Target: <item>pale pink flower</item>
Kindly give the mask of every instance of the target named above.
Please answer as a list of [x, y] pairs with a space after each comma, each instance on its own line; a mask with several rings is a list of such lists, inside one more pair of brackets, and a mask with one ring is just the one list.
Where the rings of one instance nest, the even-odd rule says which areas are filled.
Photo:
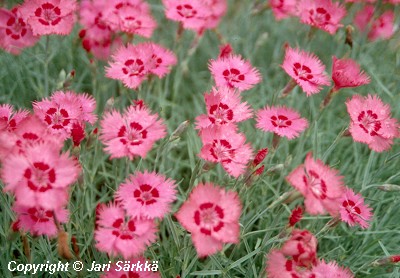
[[266, 132], [273, 132], [283, 137], [287, 137], [289, 140], [298, 137], [300, 133], [304, 131], [308, 126], [308, 122], [305, 118], [301, 118], [301, 115], [296, 111], [292, 109], [288, 108], [284, 106], [268, 106], [263, 109], [258, 111], [257, 116], [257, 122], [256, 127]]
[[322, 85], [330, 86], [330, 81], [328, 76], [325, 72], [325, 67], [318, 57], [311, 53], [289, 47], [286, 50], [285, 58], [283, 62], [282, 67], [288, 75], [294, 79], [294, 80], [303, 90], [309, 96], [320, 92]]
[[363, 32], [367, 29], [368, 25], [372, 18], [375, 10], [375, 7], [371, 5], [366, 5], [365, 7], [357, 12], [354, 17], [354, 25], [362, 32]]
[[68, 200], [68, 186], [74, 183], [78, 177], [80, 170], [77, 161], [69, 157], [68, 153], [59, 154], [59, 147], [43, 143], [40, 143], [29, 146], [27, 146], [22, 154], [10, 154], [3, 162], [1, 175], [6, 186], [4, 190], [14, 193], [16, 197], [16, 204], [23, 206], [40, 206], [46, 209], [54, 209], [66, 204]]
[[144, 173], [138, 172], [128, 177], [125, 182], [120, 185], [116, 193], [116, 198], [120, 203], [121, 205], [131, 217], [142, 217], [150, 219], [157, 218], [163, 218], [166, 214], [170, 212], [172, 203], [176, 198], [176, 193], [174, 181], [154, 172], [150, 172], [145, 171]]
[[151, 61], [152, 51], [149, 49], [138, 48], [137, 46], [128, 43], [127, 47], [121, 46], [112, 57], [113, 60], [106, 69], [106, 77], [122, 81], [125, 86], [129, 88], [134, 89], [138, 88], [143, 81], [146, 80], [149, 73], [149, 69], [151, 66]]
[[272, 250], [267, 256], [267, 263], [266, 270], [268, 278], [308, 278], [309, 271], [306, 269], [297, 267], [296, 262], [292, 258], [288, 258], [279, 250]]
[[240, 230], [239, 224], [239, 220], [241, 212], [241, 206], [239, 197], [236, 192], [226, 190], [210, 183], [199, 184], [194, 188], [189, 197], [176, 214], [176, 218], [185, 229], [192, 234], [192, 239], [198, 255], [200, 257], [208, 256], [214, 254], [222, 249], [224, 243], [238, 243]]
[[200, 134], [203, 145], [199, 155], [203, 159], [215, 163], [221, 163], [222, 167], [232, 176], [236, 178], [245, 172], [247, 164], [252, 158], [252, 149], [250, 145], [245, 143], [246, 138], [243, 134], [237, 133], [235, 125], [224, 125], [217, 128], [211, 127], [202, 129]]
[[29, 113], [29, 111], [25, 110], [21, 110], [15, 111], [13, 106], [9, 104], [2, 104], [4, 105], [0, 105], [0, 131], [8, 131], [10, 132], [15, 130], [21, 121], [28, 117]]
[[75, 0], [25, 0], [20, 10], [22, 16], [31, 27], [34, 35], [51, 35], [49, 34], [68, 35], [72, 30], [75, 22], [75, 18], [74, 14], [77, 8], [77, 4]]
[[136, 34], [149, 39], [152, 35], [154, 30], [157, 26], [157, 22], [151, 15], [149, 12], [144, 12], [139, 9], [135, 6], [127, 5], [123, 5], [118, 8], [111, 10], [107, 13], [105, 13], [105, 18], [108, 25], [114, 32], [119, 31], [131, 34]]
[[307, 230], [302, 230], [294, 229], [291, 234], [291, 236], [284, 244], [281, 249], [282, 254], [292, 257], [298, 266], [310, 268], [317, 262], [317, 245], [318, 243], [316, 237], [312, 233]]
[[399, 125], [396, 119], [391, 118], [389, 105], [383, 103], [379, 97], [375, 95], [369, 95], [365, 98], [359, 95], [355, 95], [346, 101], [347, 110], [351, 119], [349, 130], [352, 136], [354, 141], [368, 144], [369, 148], [377, 152], [382, 152], [391, 148], [394, 138], [398, 138], [400, 136], [399, 129]]
[[[124, 264], [119, 263], [119, 265], [113, 264], [111, 264], [111, 267], [109, 271], [108, 271], [99, 277], [104, 278], [159, 278], [161, 277], [159, 273], [146, 270], [144, 270], [144, 265], [146, 261], [150, 263], [150, 264], [153, 262], [142, 257], [138, 258], [130, 258], [128, 264], [132, 266], [130, 271], [124, 270]], [[136, 267], [139, 262], [139, 265], [143, 264], [142, 270]]]
[[0, 8], [0, 47], [9, 52], [17, 56], [24, 48], [33, 46], [39, 39], [39, 37], [33, 36], [31, 28], [27, 24], [20, 14], [18, 5], [11, 10]]
[[26, 232], [30, 232], [33, 236], [41, 235], [45, 235], [51, 237], [57, 236], [58, 230], [54, 220], [56, 217], [57, 222], [62, 224], [68, 222], [68, 217], [69, 213], [66, 209], [61, 207], [57, 207], [53, 209], [46, 209], [39, 205], [35, 206], [24, 206], [16, 204], [13, 206], [13, 210], [17, 213], [17, 222], [18, 228]]
[[252, 111], [250, 107], [247, 102], [241, 102], [239, 93], [236, 93], [227, 88], [223, 87], [219, 89], [215, 88], [208, 94], [204, 94], [204, 98], [206, 105], [207, 115], [201, 115], [196, 118], [196, 128], [201, 129], [215, 125], [222, 125], [236, 123], [244, 121], [252, 117]]
[[390, 39], [393, 35], [395, 31], [394, 22], [394, 12], [390, 10], [389, 10], [385, 12], [381, 15], [381, 16], [372, 22], [372, 26], [370, 31], [368, 34], [368, 38], [370, 41], [374, 41], [380, 39]]
[[342, 196], [344, 192], [343, 176], [339, 176], [339, 171], [332, 169], [320, 160], [314, 160], [311, 153], [306, 155], [305, 163], [300, 165], [287, 176], [287, 181], [305, 197], [305, 207], [307, 212], [313, 215], [324, 214], [327, 212], [333, 216], [337, 216], [339, 213], [339, 208], [340, 204], [339, 200]]
[[363, 229], [368, 228], [369, 224], [368, 221], [371, 219], [372, 215], [371, 209], [368, 205], [364, 204], [364, 200], [361, 194], [355, 194], [351, 189], [347, 188], [345, 195], [341, 198], [340, 203], [340, 214], [341, 220], [347, 223], [351, 226], [360, 225]]
[[337, 59], [334, 55], [332, 58], [333, 62], [332, 69], [332, 78], [334, 82], [335, 86], [334, 85], [334, 90], [338, 90], [342, 88], [351, 87], [356, 87], [367, 84], [371, 81], [367, 74], [360, 70], [360, 66], [354, 60], [350, 59]]
[[106, 112], [100, 124], [101, 126], [101, 132], [100, 139], [106, 146], [105, 151], [111, 154], [111, 158], [115, 158], [128, 157], [132, 159], [138, 156], [145, 158], [148, 152], [153, 146], [156, 141], [162, 138], [166, 135], [166, 127], [162, 120], [158, 119], [158, 114], [151, 114], [151, 111], [145, 105], [138, 105], [134, 106], [129, 106], [123, 114], [116, 111]]
[[312, 270], [312, 272], [309, 278], [326, 278], [328, 274], [330, 278], [353, 278], [354, 276], [349, 269], [341, 267], [335, 262], [329, 262], [327, 263], [323, 260], [322, 260], [318, 262], [318, 263]]
[[156, 240], [156, 225], [154, 221], [146, 219], [129, 217], [122, 208], [115, 204], [112, 203], [107, 206], [102, 206], [99, 210], [97, 225], [94, 237], [96, 241], [96, 248], [101, 251], [106, 253], [110, 256], [122, 255], [124, 259], [140, 255], [145, 251], [148, 246]]
[[255, 85], [261, 82], [261, 76], [257, 69], [252, 66], [249, 61], [245, 60], [239, 55], [231, 55], [228, 57], [210, 61], [209, 68], [217, 86], [221, 88], [222, 87], [226, 87], [231, 89], [235, 89], [241, 92], [242, 91], [251, 89]]
[[301, 22], [312, 26], [320, 29], [332, 35], [336, 33], [337, 29], [343, 26], [340, 22], [346, 15], [346, 9], [338, 2], [334, 3], [330, 0], [300, 0], [298, 6], [299, 11], [298, 12]]
[[269, 0], [269, 3], [271, 7], [276, 20], [278, 21], [288, 17], [295, 16], [297, 15], [297, 4], [298, 0]]

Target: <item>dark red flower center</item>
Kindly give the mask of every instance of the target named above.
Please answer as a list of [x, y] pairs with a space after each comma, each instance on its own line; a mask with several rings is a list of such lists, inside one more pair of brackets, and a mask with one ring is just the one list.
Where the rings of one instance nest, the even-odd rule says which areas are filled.
[[322, 7], [319, 7], [314, 10], [315, 9], [311, 9], [309, 12], [309, 19], [312, 23], [316, 25], [321, 26], [329, 24], [330, 18], [331, 20], [331, 16], [329, 13], [326, 9]]
[[230, 68], [232, 69], [227, 69], [222, 72], [223, 76], [227, 83], [230, 88], [234, 88], [235, 87], [234, 83], [239, 83], [244, 81], [245, 79], [245, 75], [235, 68]]
[[132, 16], [126, 16], [125, 18], [124, 16], [123, 23], [124, 27], [130, 29], [136, 29], [141, 28], [142, 24], [142, 21]]
[[218, 124], [225, 124], [228, 122], [232, 121], [234, 115], [232, 109], [229, 108], [229, 106], [223, 103], [219, 103], [219, 104], [212, 105], [209, 110], [209, 119], [213, 124], [217, 123]]
[[292, 121], [288, 119], [289, 118], [283, 115], [274, 116], [276, 115], [272, 116], [271, 117], [271, 122], [274, 127], [283, 128], [284, 128], [288, 127], [292, 125]]
[[43, 223], [47, 222], [53, 219], [53, 212], [49, 210], [45, 210], [41, 208], [38, 209], [34, 208], [29, 208], [27, 212], [32, 220], [32, 221], [36, 222]]
[[360, 216], [361, 212], [361, 209], [356, 205], [354, 201], [350, 200], [347, 200], [343, 201], [342, 205], [348, 214], [349, 218], [354, 222], [355, 221], [355, 217]]
[[40, 7], [35, 10], [35, 16], [38, 17], [38, 21], [43, 25], [48, 26], [54, 26], [58, 24], [61, 20], [61, 11], [59, 7], [47, 2], [47, 3], [42, 4]]
[[309, 81], [314, 78], [313, 77], [311, 69], [307, 66], [306, 65], [302, 65], [299, 63], [294, 63], [293, 68], [294, 73], [297, 75], [299, 79], [306, 81]]
[[223, 220], [224, 218], [224, 212], [222, 208], [216, 204], [208, 202], [200, 205], [198, 209], [194, 212], [194, 218], [195, 224], [199, 226], [200, 232], [206, 235], [211, 235], [212, 231], [217, 232], [221, 230], [224, 226]]
[[212, 146], [210, 150], [212, 156], [217, 160], [222, 163], [230, 163], [234, 157], [235, 155], [235, 151], [227, 140], [223, 139], [218, 139], [220, 140], [214, 140]]
[[71, 124], [71, 119], [67, 110], [62, 108], [61, 109], [55, 108], [51, 108], [46, 111], [46, 113], [45, 118], [44, 118], [47, 124], [52, 128], [58, 130], [63, 129]]
[[122, 70], [124, 74], [130, 76], [128, 77], [137, 76], [141, 76], [145, 74], [145, 68], [144, 63], [141, 59], [137, 58], [138, 59], [130, 59], [125, 62], [123, 67]]
[[125, 221], [125, 220], [121, 218], [117, 218], [112, 225], [113, 229], [112, 234], [117, 237], [123, 240], [130, 240], [134, 239], [135, 235], [136, 227], [134, 221], [132, 220]]
[[[5, 29], [6, 35], [10, 37], [15, 40], [18, 40], [26, 35], [27, 31], [26, 23], [21, 18], [17, 18], [16, 14], [15, 16], [9, 18], [6, 23], [7, 27]], [[16, 12], [15, 10], [14, 15]]]
[[158, 198], [159, 198], [159, 191], [151, 186], [147, 184], [143, 184], [139, 186], [139, 188], [134, 190], [133, 195], [135, 199], [143, 205], [150, 205], [156, 203]]
[[52, 188], [52, 184], [56, 182], [56, 174], [54, 168], [52, 168], [47, 164], [43, 162], [34, 162], [32, 167], [26, 169], [24, 173], [24, 177], [27, 181], [27, 185], [31, 190], [39, 192], [44, 192]]
[[312, 192], [315, 197], [321, 200], [325, 199], [327, 197], [326, 192], [327, 194], [327, 187], [325, 182], [315, 171], [311, 170], [309, 170], [307, 175], [303, 175], [303, 180], [306, 186]]
[[128, 127], [126, 126], [122, 126], [119, 131], [117, 137], [121, 137], [119, 141], [125, 145], [135, 146], [139, 145], [143, 143], [143, 139], [147, 139], [147, 132], [139, 123], [135, 122], [131, 122]]
[[359, 114], [358, 118], [359, 126], [364, 132], [372, 136], [375, 136], [379, 134], [377, 132], [381, 129], [382, 125], [378, 118], [377, 114], [370, 110], [366, 110], [368, 111], [363, 111]]
[[177, 12], [181, 17], [188, 18], [192, 18], [196, 16], [198, 12], [194, 9], [192, 5], [188, 4], [183, 4], [185, 5], [178, 5], [176, 8]]

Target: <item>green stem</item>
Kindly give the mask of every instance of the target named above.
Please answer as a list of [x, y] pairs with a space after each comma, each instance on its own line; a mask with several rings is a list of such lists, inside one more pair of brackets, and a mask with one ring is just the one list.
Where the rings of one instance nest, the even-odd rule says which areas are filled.
[[49, 36], [46, 36], [45, 49], [44, 68], [44, 97], [47, 97], [49, 94], [49, 75], [48, 71], [49, 57]]

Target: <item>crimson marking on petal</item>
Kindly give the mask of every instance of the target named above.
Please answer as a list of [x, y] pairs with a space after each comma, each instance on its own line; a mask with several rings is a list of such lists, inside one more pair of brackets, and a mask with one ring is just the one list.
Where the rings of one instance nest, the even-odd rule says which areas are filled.
[[209, 236], [211, 235], [211, 230], [203, 228], [200, 228], [200, 232], [206, 235], [210, 235]]
[[117, 228], [119, 228], [124, 221], [122, 218], [119, 218], [117, 219], [113, 222], [112, 227]]
[[212, 229], [216, 232], [220, 231], [224, 226], [224, 223], [220, 221], [217, 226], [216, 226]]
[[133, 220], [132, 220], [128, 222], [128, 229], [132, 232], [133, 232], [137, 229], [136, 228], [135, 224]]
[[213, 203], [207, 202], [209, 203], [204, 203], [199, 206], [200, 209], [203, 210], [208, 209], [213, 207], [214, 205]]
[[196, 225], [200, 225], [200, 213], [197, 209], [197, 211], [195, 211], [194, 218], [195, 223]]

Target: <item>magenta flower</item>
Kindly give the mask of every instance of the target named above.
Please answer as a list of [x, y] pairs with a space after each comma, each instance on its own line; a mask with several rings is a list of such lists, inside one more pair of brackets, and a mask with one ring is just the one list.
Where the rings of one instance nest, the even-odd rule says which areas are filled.
[[4, 191], [9, 191], [15, 194], [16, 198], [16, 204], [27, 207], [41, 206], [45, 209], [56, 209], [66, 204], [68, 200], [68, 186], [74, 183], [78, 177], [80, 170], [77, 161], [69, 157], [67, 153], [59, 155], [59, 147], [42, 143], [25, 147], [24, 153], [18, 154], [11, 154], [3, 161], [2, 176], [5, 186]]
[[257, 122], [256, 127], [266, 132], [273, 132], [283, 137], [287, 137], [289, 140], [298, 137], [300, 133], [304, 131], [308, 126], [308, 122], [305, 118], [301, 118], [300, 114], [296, 111], [291, 109], [284, 106], [274, 106], [268, 107], [268, 106], [263, 109], [258, 111], [257, 116]]
[[50, 237], [53, 237], [57, 235], [58, 231], [57, 227], [54, 221], [55, 217], [59, 223], [68, 223], [68, 211], [62, 207], [58, 207], [53, 209], [45, 209], [39, 205], [35, 206], [23, 206], [16, 204], [13, 206], [13, 210], [17, 213], [17, 224], [18, 228], [26, 232], [30, 232], [33, 236], [42, 235], [46, 235]]
[[272, 250], [267, 256], [267, 265], [266, 267], [267, 277], [272, 278], [292, 278], [296, 277], [301, 278], [308, 278], [309, 273], [310, 273], [307, 269], [298, 267], [296, 263], [292, 258], [288, 258], [279, 250]]
[[106, 145], [105, 151], [110, 154], [112, 159], [115, 158], [128, 157], [132, 159], [138, 156], [145, 158], [148, 152], [153, 146], [156, 141], [162, 138], [166, 135], [166, 128], [162, 120], [158, 119], [158, 114], [151, 114], [151, 112], [145, 105], [137, 105], [135, 106], [129, 106], [123, 114], [116, 111], [106, 112], [100, 124], [101, 128], [100, 140]]
[[338, 90], [342, 88], [351, 87], [356, 87], [367, 84], [370, 82], [369, 76], [360, 70], [360, 66], [352, 59], [337, 59], [334, 55], [332, 58], [333, 62], [332, 69], [332, 78], [334, 82], [335, 86], [334, 85], [334, 90]]
[[129, 270], [120, 269], [122, 264], [118, 265], [114, 264], [111, 265], [111, 269], [99, 277], [102, 278], [159, 278], [161, 277], [159, 273], [146, 270], [145, 271], [143, 266], [142, 270], [136, 267], [138, 263], [144, 265], [146, 261], [150, 261], [149, 260], [143, 257], [139, 257], [141, 258], [130, 258], [128, 264], [135, 267], [133, 267], [128, 271]]
[[340, 267], [336, 262], [330, 262], [326, 263], [323, 259], [317, 263], [317, 264], [312, 270], [312, 274], [308, 277], [313, 278], [323, 278], [327, 277], [328, 272], [330, 277], [345, 278], [353, 278], [354, 276], [349, 269]]
[[297, 4], [298, 0], [269, 0], [269, 3], [271, 7], [276, 20], [278, 20], [278, 21], [291, 16], [296, 16], [297, 14]]
[[19, 5], [10, 10], [10, 11], [3, 8], [0, 9], [0, 48], [1, 48], [17, 56], [24, 48], [32, 46], [39, 40], [39, 37], [33, 36], [31, 28], [27, 24], [21, 16], [19, 10]]
[[140, 218], [134, 218], [127, 216], [122, 208], [115, 204], [110, 204], [107, 206], [103, 206], [100, 208], [98, 213], [97, 228], [95, 232], [96, 248], [102, 252], [106, 252], [110, 256], [122, 255], [124, 259], [128, 259], [132, 257], [140, 255], [145, 251], [148, 246], [156, 240], [156, 225], [154, 221]]
[[354, 25], [362, 32], [363, 32], [367, 29], [368, 25], [372, 18], [375, 10], [375, 7], [371, 5], [367, 5], [362, 9], [360, 10], [355, 14], [354, 19]]
[[120, 185], [116, 193], [116, 198], [131, 217], [142, 217], [150, 219], [157, 218], [163, 218], [171, 209], [171, 204], [176, 198], [176, 193], [174, 181], [154, 172], [143, 172], [145, 173], [137, 172], [129, 177], [128, 177], [126, 181]]
[[393, 11], [389, 10], [385, 12], [380, 16], [380, 17], [373, 21], [371, 29], [369, 33], [368, 34], [368, 38], [370, 41], [374, 41], [380, 39], [390, 39], [393, 35], [395, 31], [394, 22], [394, 15]]
[[232, 191], [227, 191], [210, 183], [196, 185], [191, 193], [187, 201], [182, 206], [176, 214], [176, 218], [185, 229], [192, 234], [192, 239], [198, 255], [200, 257], [208, 256], [214, 254], [222, 249], [224, 243], [238, 243], [240, 229], [239, 224], [239, 220], [241, 212], [241, 206], [238, 194]]
[[299, 50], [288, 47], [286, 50], [284, 61], [282, 67], [288, 75], [294, 79], [294, 80], [303, 90], [309, 96], [320, 92], [321, 88], [321, 85], [330, 85], [329, 77], [325, 74], [325, 67], [319, 59], [314, 54]]
[[2, 104], [4, 105], [0, 105], [0, 131], [6, 131], [6, 130], [10, 132], [15, 130], [20, 123], [22, 121], [29, 116], [29, 111], [25, 110], [21, 110], [15, 111], [13, 106], [9, 104]]
[[347, 223], [351, 226], [360, 225], [363, 229], [368, 228], [369, 224], [368, 222], [372, 216], [371, 208], [367, 205], [364, 204], [364, 200], [361, 194], [355, 194], [351, 189], [347, 188], [345, 195], [341, 198], [340, 203], [341, 203], [340, 210], [340, 216], [341, 220]]
[[248, 163], [252, 158], [252, 149], [250, 145], [245, 143], [246, 138], [243, 134], [237, 133], [235, 125], [224, 125], [217, 128], [208, 128], [202, 129], [200, 136], [203, 143], [203, 147], [200, 152], [199, 156], [205, 160], [215, 163], [221, 163], [222, 167], [232, 176], [236, 178], [245, 172]]
[[235, 89], [240, 92], [242, 91], [251, 89], [255, 85], [261, 82], [261, 76], [257, 69], [252, 66], [249, 61], [243, 60], [240, 55], [231, 55], [225, 58], [220, 58], [216, 60], [211, 60], [209, 65], [209, 69], [214, 79], [216, 84], [219, 88], [226, 87], [231, 89]]
[[299, 14], [301, 22], [312, 26], [320, 29], [332, 35], [336, 33], [337, 29], [343, 26], [340, 22], [346, 15], [346, 10], [339, 2], [334, 3], [330, 0], [300, 0], [299, 5], [298, 3]]
[[379, 97], [375, 95], [369, 95], [364, 98], [359, 95], [355, 95], [346, 101], [347, 110], [351, 119], [349, 130], [352, 136], [354, 141], [368, 144], [369, 148], [377, 152], [382, 152], [390, 149], [394, 138], [400, 137], [399, 129], [399, 125], [396, 119], [390, 117], [390, 106], [383, 103]]
[[76, 1], [72, 0], [25, 0], [20, 9], [21, 14], [25, 21], [31, 26], [33, 34], [36, 36], [55, 34], [62, 35], [68, 35], [72, 31], [75, 21], [74, 13], [77, 9], [77, 5]]
[[201, 115], [196, 118], [196, 128], [201, 129], [209, 127], [214, 125], [218, 126], [228, 124], [236, 123], [247, 120], [252, 117], [252, 111], [247, 102], [241, 102], [240, 95], [232, 91], [227, 88], [223, 88], [219, 89], [214, 88], [209, 94], [204, 94], [204, 98], [206, 105], [207, 115]]
[[311, 153], [306, 155], [305, 163], [300, 165], [287, 176], [287, 181], [303, 195], [305, 199], [305, 207], [307, 212], [313, 215], [324, 214], [327, 212], [333, 216], [337, 216], [339, 213], [339, 207], [340, 205], [339, 200], [342, 196], [344, 192], [343, 177], [338, 175], [339, 173], [337, 170], [333, 169], [326, 165], [325, 166], [321, 160], [314, 160]]

